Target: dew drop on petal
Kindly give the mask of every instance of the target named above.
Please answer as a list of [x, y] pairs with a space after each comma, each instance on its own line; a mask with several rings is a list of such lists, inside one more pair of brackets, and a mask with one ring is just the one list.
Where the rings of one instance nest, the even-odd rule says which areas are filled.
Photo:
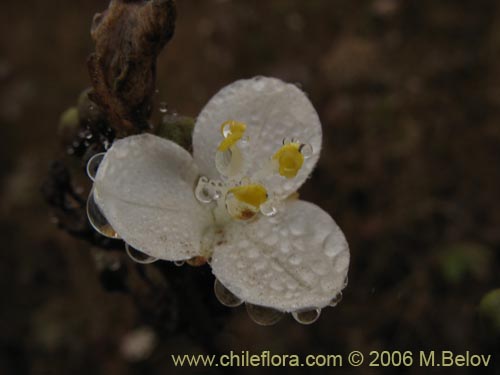
[[296, 266], [302, 263], [302, 258], [296, 254], [293, 254], [289, 259], [290, 264]]
[[325, 239], [323, 243], [323, 248], [324, 252], [328, 257], [332, 258], [336, 256], [342, 250], [342, 246], [340, 246], [340, 242], [341, 238], [336, 232], [331, 232]]
[[183, 266], [186, 262], [183, 260], [181, 261], [174, 261], [174, 265], [178, 267], [179, 267]]
[[100, 234], [108, 238], [117, 239], [121, 238], [111, 226], [103, 214], [95, 201], [94, 191], [92, 190], [88, 198], [86, 207], [88, 219], [93, 228]]
[[348, 276], [346, 276], [343, 283], [343, 287], [341, 288], [343, 288], [347, 287], [348, 283]]
[[104, 157], [105, 153], [98, 153], [94, 155], [93, 155], [89, 160], [86, 167], [86, 171], [89, 178], [93, 181], [95, 180], [95, 177], [97, 173], [98, 168]]
[[341, 301], [343, 297], [342, 292], [340, 292], [330, 301], [329, 306], [334, 307], [338, 305]]
[[217, 151], [215, 157], [215, 166], [218, 171], [222, 176], [231, 177], [235, 177], [241, 174], [243, 170], [243, 155], [238, 147], [232, 147], [224, 151]]
[[195, 189], [195, 196], [198, 201], [206, 204], [218, 199], [220, 196], [220, 189], [218, 185], [212, 181], [210, 181], [205, 177], [200, 177], [200, 178]]
[[317, 308], [317, 309], [298, 311], [292, 313], [293, 318], [298, 322], [302, 324], [307, 325], [311, 324], [317, 321], [321, 313], [321, 309]]
[[278, 210], [273, 200], [268, 200], [260, 206], [260, 210], [263, 215], [269, 217], [275, 216], [278, 212]]
[[214, 286], [214, 292], [219, 302], [225, 306], [230, 307], [236, 307], [242, 304], [243, 301], [226, 288], [218, 279], [215, 279]]
[[229, 121], [225, 123], [222, 128], [222, 134], [224, 138], [227, 138], [231, 133], [231, 122]]
[[311, 145], [309, 144], [301, 144], [300, 148], [299, 149], [301, 154], [303, 155], [304, 159], [306, 159], [310, 158], [313, 154], [313, 149]]
[[275, 324], [284, 317], [284, 313], [283, 312], [267, 307], [245, 303], [247, 312], [251, 319], [256, 323], [263, 326], [270, 326]]
[[242, 136], [239, 141], [239, 145], [242, 147], [246, 147], [249, 143], [250, 139], [250, 137], [246, 135]]
[[125, 249], [128, 256], [135, 262], [141, 264], [149, 264], [157, 261], [159, 259], [146, 254], [126, 243], [125, 244]]

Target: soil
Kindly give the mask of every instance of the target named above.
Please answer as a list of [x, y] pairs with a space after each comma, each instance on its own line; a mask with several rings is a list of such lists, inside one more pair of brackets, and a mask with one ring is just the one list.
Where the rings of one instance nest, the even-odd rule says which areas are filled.
[[[179, 0], [176, 34], [161, 55], [158, 64], [158, 95], [171, 111], [194, 117], [214, 93], [233, 80], [259, 75], [274, 76], [301, 85], [317, 109], [323, 124], [323, 152], [316, 170], [301, 190], [301, 198], [316, 203], [332, 215], [345, 233], [351, 248], [350, 282], [338, 307], [323, 310], [320, 320], [311, 326], [298, 325], [290, 316], [272, 327], [258, 327], [248, 317], [244, 308], [229, 309], [219, 306], [211, 290], [213, 281], [209, 267], [164, 266], [171, 275], [167, 286], [170, 310], [155, 317], [140, 308], [157, 300], [135, 301], [114, 274], [105, 273], [109, 262], [120, 262], [120, 267], [142, 274], [121, 252], [103, 252], [57, 228], [39, 190], [52, 160], [64, 153], [57, 135], [60, 114], [75, 103], [81, 91], [90, 85], [85, 62], [93, 47], [89, 31], [93, 14], [105, 8], [105, 1], [78, 1], [34, 0], [27, 2], [3, 2], [0, 7], [0, 238], [4, 248], [0, 253], [0, 374], [137, 374], [192, 373], [195, 368], [173, 368], [170, 353], [222, 354], [247, 350], [257, 354], [266, 349], [275, 354], [346, 354], [355, 349], [367, 354], [373, 350], [447, 350], [498, 355], [499, 335], [479, 311], [483, 295], [500, 286], [500, 202], [498, 196], [500, 181], [500, 3], [493, 0], [462, 1], [400, 0], [328, 0], [306, 1]], [[152, 330], [155, 340], [152, 353], [139, 362], [124, 349], [124, 343], [159, 319], [164, 319], [164, 331]], [[388, 369], [384, 372], [418, 374], [430, 370], [415, 366]], [[367, 365], [354, 369], [345, 364], [341, 369], [327, 369], [347, 373], [374, 373]], [[454, 368], [454, 373], [477, 373], [471, 368]], [[277, 371], [266, 367], [258, 369], [263, 374]], [[499, 370], [495, 362], [485, 372]], [[238, 368], [240, 373], [249, 373], [252, 368]], [[155, 277], [152, 266], [142, 266]], [[132, 288], [143, 288], [140, 280]]]

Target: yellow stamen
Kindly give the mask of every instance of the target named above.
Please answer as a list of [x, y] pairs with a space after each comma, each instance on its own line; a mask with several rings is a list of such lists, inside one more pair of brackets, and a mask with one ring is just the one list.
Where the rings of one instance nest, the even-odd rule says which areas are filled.
[[257, 208], [267, 200], [267, 191], [262, 185], [258, 184], [251, 184], [247, 185], [239, 186], [233, 188], [229, 190], [229, 193], [232, 193], [237, 200]]
[[279, 174], [289, 179], [295, 177], [302, 166], [304, 161], [304, 157], [300, 151], [300, 143], [288, 143], [283, 146], [277, 151], [273, 157], [273, 159], [278, 161], [279, 165]]
[[[221, 132], [224, 138], [221, 142], [218, 147], [218, 151], [224, 152], [237, 143], [243, 136], [246, 130], [246, 124], [232, 120], [229, 120], [224, 122], [221, 126]], [[226, 136], [225, 131], [229, 126], [229, 132]]]

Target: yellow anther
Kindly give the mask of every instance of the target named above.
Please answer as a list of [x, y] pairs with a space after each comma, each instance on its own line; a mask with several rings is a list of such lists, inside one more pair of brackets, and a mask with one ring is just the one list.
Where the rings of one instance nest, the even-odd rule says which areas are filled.
[[293, 142], [284, 145], [277, 151], [273, 157], [273, 159], [278, 161], [279, 165], [279, 174], [287, 178], [291, 178], [295, 177], [302, 166], [304, 161], [304, 157], [300, 151], [300, 143]]
[[229, 190], [229, 193], [232, 193], [237, 200], [244, 203], [257, 208], [267, 200], [267, 191], [262, 185], [258, 184], [250, 184], [248, 185], [238, 186], [233, 188]]
[[224, 138], [221, 142], [218, 147], [218, 151], [224, 152], [237, 143], [243, 136], [246, 130], [246, 124], [232, 120], [229, 120], [224, 122], [221, 126], [221, 132]]

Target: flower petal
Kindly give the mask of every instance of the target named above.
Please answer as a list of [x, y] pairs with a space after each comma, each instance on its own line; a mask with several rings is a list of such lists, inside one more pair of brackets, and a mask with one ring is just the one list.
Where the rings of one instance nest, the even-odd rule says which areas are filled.
[[312, 155], [306, 159], [296, 177], [290, 179], [280, 176], [277, 172], [262, 181], [270, 191], [283, 195], [287, 195], [295, 191], [301, 186], [313, 169], [318, 159], [321, 147], [322, 133], [319, 117], [306, 95], [296, 86], [274, 78], [258, 77], [250, 79], [237, 81], [223, 88], [209, 101], [198, 117], [193, 134], [193, 154], [201, 174], [213, 179], [219, 176], [215, 164], [215, 155], [218, 146], [223, 139], [220, 130], [221, 124], [228, 120], [233, 120], [245, 123], [247, 126], [245, 135], [249, 137], [248, 144], [243, 151], [247, 168], [246, 175], [250, 178], [264, 168], [266, 164], [281, 147], [285, 138], [296, 138], [302, 143], [312, 145]]
[[211, 224], [211, 216], [195, 199], [193, 190], [198, 171], [189, 152], [172, 142], [149, 134], [142, 134], [117, 140], [108, 151], [99, 167], [94, 184], [94, 194], [96, 202], [113, 228], [125, 242], [153, 257], [168, 260], [184, 260], [200, 254], [200, 244], [202, 235], [207, 225]]
[[288, 201], [283, 212], [272, 218], [264, 217], [250, 224], [233, 223], [226, 231], [223, 238], [215, 248], [211, 263], [214, 275], [234, 294], [246, 302], [290, 312], [313, 308], [323, 308], [342, 290], [347, 274], [349, 262], [349, 248], [343, 233], [327, 213], [314, 204], [303, 201]]

